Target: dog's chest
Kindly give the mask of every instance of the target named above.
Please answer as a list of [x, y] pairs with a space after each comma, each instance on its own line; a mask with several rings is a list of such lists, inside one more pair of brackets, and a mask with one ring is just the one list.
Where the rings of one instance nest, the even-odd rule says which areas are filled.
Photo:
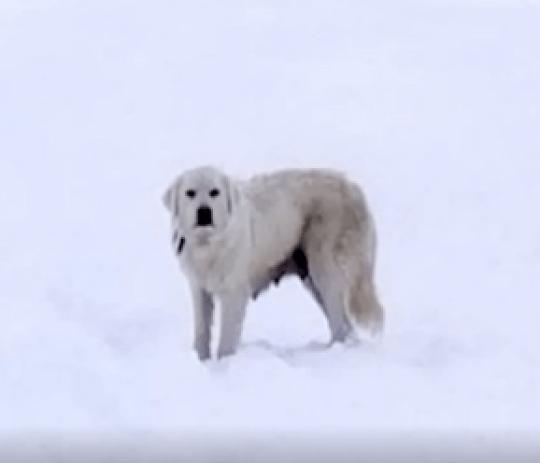
[[209, 246], [194, 249], [186, 253], [181, 263], [184, 271], [202, 287], [208, 291], [214, 293], [233, 286], [236, 278], [235, 263], [236, 259], [225, 249], [218, 249]]

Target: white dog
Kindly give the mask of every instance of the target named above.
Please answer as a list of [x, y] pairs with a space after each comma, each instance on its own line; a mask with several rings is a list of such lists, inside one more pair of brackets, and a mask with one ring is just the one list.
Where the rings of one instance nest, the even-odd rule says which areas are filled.
[[195, 334], [194, 347], [201, 361], [210, 358], [210, 339], [215, 297], [221, 304], [221, 333], [217, 357], [233, 354], [238, 346], [247, 303], [273, 282], [277, 284], [284, 275], [297, 274], [321, 307], [328, 321], [332, 342], [343, 341], [352, 333], [352, 321], [373, 332], [380, 331], [383, 323], [383, 310], [377, 299], [373, 280], [376, 242], [373, 222], [361, 190], [338, 173], [325, 170], [288, 170], [254, 178], [244, 183], [234, 181], [214, 168], [204, 167], [189, 171], [178, 177], [165, 194], [164, 201], [172, 216], [173, 246], [191, 286], [194, 306]]

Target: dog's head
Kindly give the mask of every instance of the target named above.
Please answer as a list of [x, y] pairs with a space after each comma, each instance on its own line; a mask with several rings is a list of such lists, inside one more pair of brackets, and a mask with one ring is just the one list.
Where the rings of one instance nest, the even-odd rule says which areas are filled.
[[208, 241], [212, 236], [224, 230], [227, 225], [238, 200], [238, 193], [236, 187], [232, 185], [228, 177], [215, 168], [209, 167], [203, 167], [188, 171], [177, 178], [167, 190], [163, 198], [164, 204], [172, 214], [173, 240], [178, 253], [180, 253], [187, 239], [193, 238], [200, 243]]

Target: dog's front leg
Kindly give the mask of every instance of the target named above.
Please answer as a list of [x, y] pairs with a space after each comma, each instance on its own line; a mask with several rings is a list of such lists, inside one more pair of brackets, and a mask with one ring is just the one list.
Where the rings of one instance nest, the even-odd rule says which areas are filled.
[[211, 294], [201, 288], [193, 287], [192, 292], [194, 307], [194, 348], [200, 360], [203, 361], [210, 358], [211, 330], [214, 308], [214, 302]]
[[220, 295], [221, 309], [221, 327], [220, 340], [218, 348], [218, 358], [222, 358], [234, 354], [238, 346], [240, 339], [248, 301], [249, 297], [248, 293], [243, 291], [229, 292]]

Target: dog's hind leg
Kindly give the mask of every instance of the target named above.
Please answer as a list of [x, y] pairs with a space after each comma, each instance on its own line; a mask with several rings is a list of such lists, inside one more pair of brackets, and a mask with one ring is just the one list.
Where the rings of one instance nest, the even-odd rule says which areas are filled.
[[331, 334], [331, 343], [338, 342], [345, 342], [352, 332], [352, 326], [346, 314], [344, 303], [343, 304], [342, 292], [330, 287], [326, 287], [321, 290], [324, 303], [324, 308]]
[[315, 285], [311, 276], [309, 273], [309, 263], [304, 250], [301, 246], [298, 246], [291, 255], [288, 261], [288, 265], [287, 267], [290, 273], [296, 274], [302, 281], [304, 286], [313, 297], [323, 312], [324, 316], [328, 319], [328, 316], [326, 308], [320, 292]]
[[311, 276], [307, 276], [303, 281], [304, 286], [313, 297], [316, 302], [321, 308], [326, 318], [326, 309], [323, 302], [322, 297], [319, 291], [314, 284], [312, 279]]
[[331, 265], [331, 258], [325, 258], [324, 254], [320, 252], [308, 252], [309, 269], [309, 276], [303, 281], [321, 307], [327, 320], [331, 334], [331, 343], [338, 342], [343, 342], [348, 338], [352, 331], [352, 326], [347, 316], [344, 303], [341, 272], [339, 267]]

